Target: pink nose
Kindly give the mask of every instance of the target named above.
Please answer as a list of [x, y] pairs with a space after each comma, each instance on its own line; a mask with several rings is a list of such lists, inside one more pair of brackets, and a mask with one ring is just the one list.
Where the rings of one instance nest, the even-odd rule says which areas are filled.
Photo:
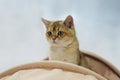
[[56, 36], [52, 36], [52, 40], [55, 40], [57, 37]]

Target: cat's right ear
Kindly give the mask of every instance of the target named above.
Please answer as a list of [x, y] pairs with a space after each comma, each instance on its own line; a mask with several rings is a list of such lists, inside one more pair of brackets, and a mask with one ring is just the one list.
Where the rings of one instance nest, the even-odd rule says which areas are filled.
[[43, 18], [41, 18], [42, 22], [44, 23], [47, 28], [49, 24], [50, 25], [51, 22]]
[[64, 23], [68, 28], [72, 28], [74, 25], [73, 19], [71, 15], [67, 16], [67, 17], [64, 22]]

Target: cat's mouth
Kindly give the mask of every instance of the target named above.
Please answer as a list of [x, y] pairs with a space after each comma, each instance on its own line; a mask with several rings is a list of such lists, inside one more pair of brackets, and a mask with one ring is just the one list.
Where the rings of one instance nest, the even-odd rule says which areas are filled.
[[58, 44], [58, 40], [54, 40], [50, 39], [52, 40], [48, 40], [49, 43], [54, 45], [57, 44]]
[[56, 44], [56, 40], [52, 40], [52, 43]]

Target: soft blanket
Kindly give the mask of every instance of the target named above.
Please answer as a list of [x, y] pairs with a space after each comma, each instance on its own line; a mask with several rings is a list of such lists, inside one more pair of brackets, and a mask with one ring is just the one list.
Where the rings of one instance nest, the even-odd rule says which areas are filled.
[[95, 76], [90, 75], [86, 75], [78, 73], [67, 71], [65, 71], [61, 69], [30, 69], [26, 70], [22, 70], [18, 71], [15, 73], [9, 76], [7, 76], [1, 79], [0, 80], [99, 80], [94, 77]]

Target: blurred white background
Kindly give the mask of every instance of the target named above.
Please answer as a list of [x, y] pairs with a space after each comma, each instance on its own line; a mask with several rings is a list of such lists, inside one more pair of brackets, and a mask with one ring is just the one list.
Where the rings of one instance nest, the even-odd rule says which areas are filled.
[[68, 15], [72, 15], [74, 18], [74, 22], [77, 34], [80, 44], [80, 49], [85, 50], [93, 52], [109, 61], [119, 69], [120, 69], [120, 0], [0, 0], [0, 72], [1, 72], [7, 69], [15, 66], [18, 65], [31, 62], [39, 61], [41, 60], [48, 55], [48, 44], [46, 40], [45, 34], [45, 30], [46, 30], [43, 23], [41, 21], [41, 17], [45, 18], [49, 20], [64, 20]]

